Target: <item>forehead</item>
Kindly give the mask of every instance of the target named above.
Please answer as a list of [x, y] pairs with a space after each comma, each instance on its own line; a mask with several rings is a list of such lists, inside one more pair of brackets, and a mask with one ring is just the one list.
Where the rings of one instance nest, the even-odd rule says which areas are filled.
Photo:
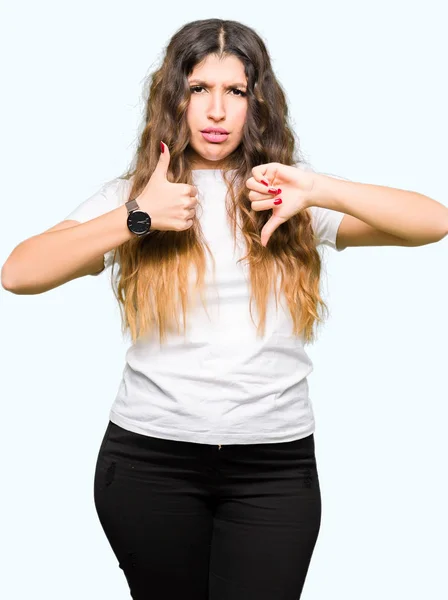
[[230, 80], [236, 80], [243, 82], [247, 81], [245, 74], [244, 65], [241, 60], [234, 56], [227, 56], [219, 58], [215, 55], [208, 55], [202, 62], [197, 64], [189, 76], [189, 81], [196, 78], [205, 79], [211, 82], [215, 81]]

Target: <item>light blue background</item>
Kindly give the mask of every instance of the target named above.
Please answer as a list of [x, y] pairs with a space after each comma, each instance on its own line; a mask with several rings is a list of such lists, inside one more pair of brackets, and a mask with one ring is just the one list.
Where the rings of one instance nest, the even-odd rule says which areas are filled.
[[[16, 1], [2, 2], [0, 45], [2, 60], [1, 160], [3, 175], [0, 264], [19, 242], [54, 225], [105, 182], [122, 173], [132, 158], [143, 109], [142, 86], [172, 34], [187, 21], [215, 17], [235, 19], [255, 28], [267, 42], [276, 73], [288, 95], [293, 122], [309, 161], [316, 169], [352, 180], [418, 191], [448, 205], [447, 153], [446, 8], [437, 0], [415, 3], [400, 1], [235, 2], [215, 3], [94, 2]], [[440, 243], [416, 248], [350, 248], [340, 254], [326, 248], [325, 298], [332, 312], [315, 345], [307, 347], [315, 368], [308, 381], [317, 423], [315, 438], [323, 506], [322, 524], [302, 599], [387, 600], [447, 600], [448, 591], [446, 576], [448, 527], [447, 450], [447, 239]], [[73, 281], [42, 295], [18, 296], [1, 289], [1, 463], [2, 481], [0, 597], [10, 600], [43, 597], [47, 600], [122, 599], [129, 597], [127, 584], [100, 525], [93, 503], [93, 476], [98, 451], [121, 376], [128, 340], [121, 340], [119, 312], [106, 274]]]

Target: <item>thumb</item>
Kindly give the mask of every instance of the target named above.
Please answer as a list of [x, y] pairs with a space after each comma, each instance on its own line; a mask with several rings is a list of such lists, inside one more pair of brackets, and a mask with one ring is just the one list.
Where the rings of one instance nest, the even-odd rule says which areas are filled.
[[261, 234], [261, 243], [265, 248], [272, 234], [284, 221], [284, 220], [279, 217], [272, 215], [266, 223], [262, 229]]
[[162, 178], [166, 179], [170, 161], [170, 153], [167, 145], [160, 141], [160, 153], [159, 160], [156, 166], [155, 173]]

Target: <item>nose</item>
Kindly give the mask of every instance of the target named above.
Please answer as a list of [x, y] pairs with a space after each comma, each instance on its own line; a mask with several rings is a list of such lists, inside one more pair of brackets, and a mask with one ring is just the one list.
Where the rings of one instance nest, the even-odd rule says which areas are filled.
[[207, 116], [215, 121], [222, 121], [225, 117], [225, 112], [224, 97], [218, 92], [210, 94], [210, 102], [208, 108], [208, 114]]

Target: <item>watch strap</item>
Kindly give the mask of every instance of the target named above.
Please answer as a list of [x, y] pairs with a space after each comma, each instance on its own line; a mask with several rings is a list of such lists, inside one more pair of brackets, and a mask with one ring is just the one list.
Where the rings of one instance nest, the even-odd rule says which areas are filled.
[[138, 204], [137, 203], [136, 199], [132, 199], [125, 203], [128, 213], [129, 213], [134, 210], [138, 210], [140, 208]]

